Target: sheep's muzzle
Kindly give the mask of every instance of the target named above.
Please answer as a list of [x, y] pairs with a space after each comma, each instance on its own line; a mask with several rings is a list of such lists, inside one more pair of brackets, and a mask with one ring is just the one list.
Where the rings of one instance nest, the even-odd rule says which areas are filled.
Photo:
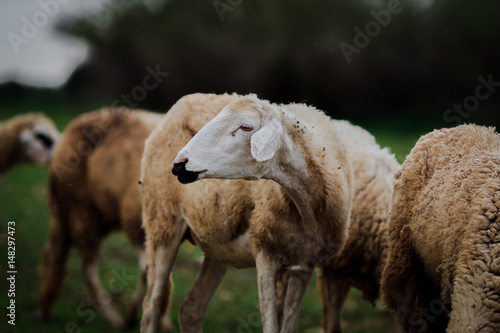
[[177, 176], [179, 181], [183, 184], [186, 184], [191, 183], [197, 180], [199, 172], [195, 172], [186, 170], [186, 165], [187, 161], [184, 161], [179, 163], [174, 163], [172, 170], [173, 175]]

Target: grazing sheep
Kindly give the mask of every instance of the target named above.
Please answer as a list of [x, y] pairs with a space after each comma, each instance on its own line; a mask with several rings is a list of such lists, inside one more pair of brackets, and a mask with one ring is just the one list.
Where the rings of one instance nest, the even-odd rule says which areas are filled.
[[[148, 271], [148, 292], [144, 300], [143, 332], [155, 331], [167, 289], [164, 284], [168, 279], [180, 241], [189, 236], [205, 252], [205, 260], [194, 286], [181, 310], [181, 325], [184, 331], [200, 332], [202, 328], [202, 315], [211, 296], [224, 274], [228, 264], [240, 268], [256, 265], [264, 332], [278, 332], [276, 285], [278, 275], [286, 271], [288, 285], [284, 306], [283, 332], [294, 332], [297, 328], [301, 300], [315, 267], [339, 252], [346, 241], [353, 195], [353, 182], [349, 157], [329, 118], [315, 109], [297, 105], [279, 107], [250, 96], [239, 98], [235, 96], [197, 96], [177, 103], [147, 141], [142, 165], [143, 189], [143, 220], [146, 227]], [[258, 182], [247, 182], [240, 180], [209, 180], [181, 187], [165, 171], [165, 165], [202, 125], [226, 104], [229, 104], [194, 137], [175, 158], [174, 172], [183, 184], [209, 177], [258, 179], [269, 178]], [[217, 99], [225, 99], [223, 103], [209, 103]]]
[[[472, 125], [463, 125], [452, 129], [445, 129], [427, 134], [419, 140], [396, 175], [392, 211], [389, 223], [390, 250], [382, 281], [382, 296], [388, 308], [396, 313], [400, 333], [418, 327], [424, 332], [442, 311], [449, 315], [448, 332], [500, 332], [500, 137], [493, 129]], [[420, 285], [421, 277], [428, 277], [441, 293], [433, 295]], [[432, 300], [426, 306], [420, 299]]]
[[[65, 265], [70, 248], [74, 246], [79, 250], [83, 275], [92, 300], [97, 304], [108, 321], [115, 327], [132, 326], [137, 319], [137, 313], [146, 289], [145, 283], [146, 275], [143, 249], [144, 233], [141, 227], [141, 207], [139, 179], [140, 171], [140, 162], [146, 138], [161, 120], [163, 115], [142, 111], [131, 111], [125, 108], [106, 109], [81, 115], [68, 126], [54, 154], [50, 169], [50, 190], [49, 205], [51, 217], [50, 233], [43, 255], [41, 269], [41, 286], [39, 294], [40, 316], [44, 319], [50, 318], [54, 303], [62, 288], [65, 270]], [[125, 322], [113, 308], [106, 296], [110, 295], [100, 284], [96, 262], [100, 245], [105, 236], [114, 231], [123, 230], [133, 245], [139, 249], [139, 261], [142, 271], [140, 280]], [[125, 287], [118, 281], [110, 281], [110, 291]]]
[[52, 157], [53, 149], [59, 138], [59, 133], [52, 122], [43, 115], [34, 113], [17, 116], [0, 124], [0, 175], [4, 173], [11, 167], [17, 164], [26, 163], [31, 163], [39, 165], [48, 165]]
[[353, 167], [355, 192], [348, 238], [346, 245], [341, 252], [326, 264], [320, 266], [318, 272], [318, 287], [323, 306], [322, 325], [324, 333], [341, 333], [340, 311], [351, 286], [361, 290], [364, 298], [373, 304], [379, 295], [380, 283], [388, 251], [388, 241], [387, 226], [392, 198], [393, 181], [394, 173], [398, 170], [399, 165], [394, 156], [386, 149], [381, 149], [370, 134], [364, 130], [343, 121], [334, 121], [340, 137], [349, 138], [345, 144], [346, 148], [350, 154]]

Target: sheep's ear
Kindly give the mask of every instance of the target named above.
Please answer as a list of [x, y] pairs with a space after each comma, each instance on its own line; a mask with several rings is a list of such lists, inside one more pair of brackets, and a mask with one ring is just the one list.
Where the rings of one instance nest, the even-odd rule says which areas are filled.
[[266, 125], [252, 135], [251, 140], [251, 152], [252, 156], [256, 161], [261, 162], [267, 161], [273, 157], [278, 147], [280, 141], [283, 134], [283, 130], [281, 124], [276, 121], [269, 121]]

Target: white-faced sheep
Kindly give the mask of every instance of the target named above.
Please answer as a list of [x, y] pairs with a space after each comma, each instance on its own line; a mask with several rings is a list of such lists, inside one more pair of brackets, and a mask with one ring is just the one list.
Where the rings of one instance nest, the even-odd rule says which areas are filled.
[[[115, 327], [131, 326], [137, 319], [137, 313], [146, 289], [145, 282], [146, 277], [143, 245], [144, 235], [141, 225], [140, 174], [140, 162], [146, 138], [161, 120], [163, 115], [142, 111], [131, 111], [125, 108], [116, 108], [87, 113], [74, 120], [67, 128], [60, 143], [56, 148], [50, 169], [50, 180], [49, 207], [51, 216], [50, 233], [43, 255], [41, 269], [41, 285], [39, 294], [40, 314], [43, 319], [50, 319], [54, 303], [62, 288], [65, 271], [65, 265], [70, 248], [74, 246], [78, 249], [81, 259], [82, 272], [92, 300], [97, 303], [106, 319]], [[100, 284], [96, 262], [101, 241], [110, 233], [119, 230], [123, 231], [134, 246], [139, 249], [140, 263], [142, 271], [134, 299], [128, 310], [125, 322], [106, 298], [109, 294]], [[115, 281], [111, 288], [120, 288]]]
[[[184, 331], [201, 332], [203, 313], [213, 292], [222, 278], [228, 264], [240, 268], [256, 265], [258, 273], [259, 298], [264, 332], [278, 332], [276, 285], [278, 275], [286, 271], [288, 285], [284, 307], [283, 332], [294, 332], [297, 328], [301, 300], [315, 267], [338, 253], [346, 242], [353, 196], [353, 182], [350, 160], [342, 142], [329, 118], [317, 110], [303, 106], [289, 108], [275, 106], [251, 96], [240, 98], [236, 96], [196, 96], [181, 99], [168, 113], [164, 121], [147, 140], [142, 166], [143, 192], [143, 220], [145, 225], [148, 268], [148, 290], [144, 303], [143, 332], [155, 331], [168, 289], [166, 285], [180, 241], [188, 235], [205, 252], [205, 259], [197, 280], [181, 309], [181, 325]], [[186, 183], [202, 178], [213, 177], [258, 179], [269, 178], [258, 182], [248, 182], [241, 180], [208, 180], [181, 187], [165, 170], [165, 166], [202, 126], [223, 107], [225, 108], [199, 132], [176, 157], [173, 170], [181, 182]]]
[[40, 165], [48, 165], [51, 159], [54, 147], [59, 138], [59, 133], [52, 122], [41, 114], [33, 113], [15, 117], [0, 124], [0, 175], [4, 173], [11, 167], [17, 164], [26, 163], [30, 163]]
[[[326, 332], [340, 332], [340, 310], [351, 285], [362, 290], [365, 298], [373, 302], [378, 297], [380, 281], [387, 253], [387, 232], [386, 225], [389, 214], [392, 195], [392, 184], [393, 176], [399, 165], [393, 155], [379, 147], [372, 136], [364, 130], [345, 121], [330, 120], [324, 116], [317, 117], [318, 111], [303, 105], [292, 105], [273, 106], [254, 98], [252, 102], [246, 101], [247, 105], [231, 106], [212, 122], [227, 126], [226, 122], [240, 122], [251, 121], [252, 117], [246, 114], [248, 108], [255, 108], [255, 103], [284, 110], [307, 124], [309, 117], [317, 118], [302, 128], [299, 121], [294, 125], [304, 136], [306, 127], [327, 133], [340, 137], [350, 159], [354, 176], [354, 204], [352, 210], [350, 233], [347, 243], [343, 250], [326, 263], [321, 265], [319, 289], [323, 304], [323, 327]], [[227, 165], [227, 158], [220, 159], [224, 164], [214, 162], [214, 157], [207, 159], [205, 154], [214, 154], [216, 158], [221, 156], [209, 151], [208, 144], [225, 151], [241, 150], [240, 154], [244, 154], [244, 148], [233, 142], [230, 136], [224, 137], [217, 125], [209, 124], [201, 131], [206, 131], [210, 134], [201, 133], [177, 156], [177, 163], [181, 163], [181, 169], [195, 157], [194, 167], [196, 171], [196, 162], [204, 163], [209, 167], [209, 171], [202, 170], [202, 175], [210, 171], [215, 174], [208, 174], [208, 178], [215, 177], [227, 178], [254, 177], [253, 170], [244, 172], [250, 172], [250, 176], [238, 174], [242, 166]], [[319, 262], [323, 262], [332, 254], [330, 250], [324, 257], [311, 257], [309, 263], [315, 265]], [[253, 153], [255, 137], [251, 137], [249, 147]], [[271, 174], [263, 177], [282, 181], [282, 179]], [[252, 167], [267, 168], [254, 161]], [[180, 175], [195, 177], [189, 171]], [[320, 121], [326, 122], [327, 126], [317, 126]], [[240, 112], [244, 115], [236, 116], [231, 112]], [[244, 130], [255, 126], [246, 124]], [[245, 165], [252, 165], [251, 161], [246, 161]], [[226, 175], [227, 170], [234, 173]], [[279, 156], [276, 164], [280, 165]], [[294, 142], [296, 135], [292, 133]], [[237, 164], [241, 162], [239, 155]], [[222, 168], [221, 172], [216, 168]]]
[[[463, 125], [452, 129], [445, 129], [427, 134], [418, 141], [396, 176], [392, 211], [389, 223], [390, 250], [382, 281], [382, 296], [388, 308], [397, 314], [399, 333], [418, 328], [423, 332], [443, 311], [449, 316], [446, 332], [500, 332], [500, 137], [493, 129], [472, 125]], [[428, 277], [438, 289], [438, 294], [431, 295], [420, 283], [421, 277]], [[427, 305], [421, 299], [432, 300]]]

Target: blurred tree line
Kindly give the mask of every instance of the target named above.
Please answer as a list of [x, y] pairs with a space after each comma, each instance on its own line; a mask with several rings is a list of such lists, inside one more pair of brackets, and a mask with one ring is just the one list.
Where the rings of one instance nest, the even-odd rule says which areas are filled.
[[[499, 105], [500, 101], [500, 78], [500, 1], [440, 0], [403, 1], [391, 0], [310, 1], [246, 0], [146, 0], [142, 1], [111, 1], [104, 12], [94, 16], [61, 22], [60, 31], [85, 39], [93, 49], [87, 63], [76, 70], [64, 88], [64, 92], [74, 103], [129, 104], [142, 108], [165, 111], [181, 96], [195, 92], [221, 92], [255, 93], [274, 102], [303, 102], [314, 105], [335, 117], [351, 119], [358, 122], [369, 119], [404, 119], [408, 122], [430, 121], [454, 127], [455, 122], [474, 122], [492, 125], [500, 123]], [[149, 80], [145, 88], [145, 77], [154, 71], [164, 73], [160, 81]], [[480, 76], [491, 84], [481, 89], [481, 98], [476, 96]], [[466, 103], [465, 110], [453, 106]]]

